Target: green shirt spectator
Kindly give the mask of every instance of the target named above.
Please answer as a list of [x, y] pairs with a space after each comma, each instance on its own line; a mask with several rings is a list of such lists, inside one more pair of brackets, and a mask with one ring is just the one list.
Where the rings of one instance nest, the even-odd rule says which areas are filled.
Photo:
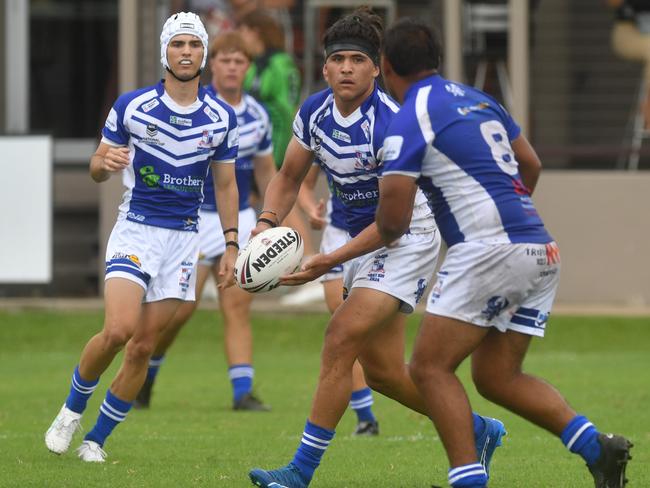
[[239, 29], [255, 58], [247, 74], [244, 84], [244, 90], [248, 92], [264, 105], [269, 113], [273, 128], [273, 153], [276, 164], [279, 168], [283, 161], [286, 148], [292, 135], [292, 125], [300, 95], [300, 74], [291, 55], [284, 50], [284, 33], [279, 23], [272, 16], [256, 10], [242, 18]]

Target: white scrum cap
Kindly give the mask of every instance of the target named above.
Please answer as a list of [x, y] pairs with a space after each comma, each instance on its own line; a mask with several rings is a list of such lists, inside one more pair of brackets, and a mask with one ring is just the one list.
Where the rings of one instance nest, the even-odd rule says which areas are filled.
[[205, 68], [208, 52], [208, 35], [204, 26], [198, 15], [191, 12], [182, 12], [174, 14], [168, 18], [163, 27], [160, 38], [161, 54], [161, 63], [166, 69], [170, 69], [167, 58], [167, 47], [172, 38], [178, 35], [185, 34], [189, 34], [195, 36], [201, 40], [204, 48], [204, 52], [201, 65], [201, 69]]

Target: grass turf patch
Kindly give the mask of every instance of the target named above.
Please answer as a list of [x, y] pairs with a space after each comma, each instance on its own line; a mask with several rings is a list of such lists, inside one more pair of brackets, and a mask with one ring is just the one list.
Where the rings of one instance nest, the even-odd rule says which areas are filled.
[[[253, 467], [274, 468], [289, 462], [300, 438], [317, 380], [323, 333], [328, 317], [324, 315], [259, 314], [254, 316], [256, 392], [274, 408], [270, 413], [232, 412], [231, 393], [223, 351], [222, 322], [216, 313], [202, 310], [193, 317], [168, 355], [160, 371], [150, 411], [133, 411], [106, 442], [107, 462], [103, 465], [84, 464], [71, 451], [79, 445], [81, 436], [75, 438], [70, 452], [60, 457], [47, 452], [42, 437], [66, 397], [72, 371], [87, 340], [101, 328], [102, 313], [0, 312], [0, 486], [133, 487], [201, 486], [248, 487], [247, 471]], [[649, 366], [650, 322], [646, 319], [603, 317], [552, 317], [546, 339], [533, 341], [525, 370], [545, 378], [560, 389], [576, 410], [587, 415], [602, 431], [623, 433], [636, 443], [628, 472], [632, 487], [650, 486], [650, 413]], [[381, 435], [376, 438], [356, 438], [350, 435], [357, 421], [351, 411], [345, 415], [310, 487], [429, 487], [433, 484], [446, 486], [447, 459], [430, 421], [375, 393], [374, 411], [380, 422]], [[581, 460], [566, 451], [558, 439], [479, 397], [471, 386], [466, 363], [460, 370], [476, 412], [503, 419], [509, 432], [493, 460], [491, 487], [593, 487], [593, 483]], [[121, 359], [120, 355], [102, 378], [81, 423], [89, 431], [96, 418], [99, 406]], [[419, 317], [411, 317], [408, 342], [412, 344]]]

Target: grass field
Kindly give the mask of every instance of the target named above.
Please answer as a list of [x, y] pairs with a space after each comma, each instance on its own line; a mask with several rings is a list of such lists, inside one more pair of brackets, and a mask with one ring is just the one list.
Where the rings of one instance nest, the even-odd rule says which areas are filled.
[[[42, 436], [67, 395], [69, 379], [84, 343], [101, 326], [101, 313], [0, 312], [0, 487], [182, 487], [187, 486], [248, 487], [247, 471], [253, 467], [276, 467], [289, 461], [299, 440], [317, 378], [322, 334], [327, 316], [266, 314], [255, 316], [257, 391], [274, 409], [269, 413], [246, 413], [230, 411], [230, 388], [221, 347], [221, 329], [214, 313], [200, 311], [187, 327], [161, 369], [151, 411], [133, 411], [105, 445], [109, 456], [105, 465], [89, 465], [77, 460], [72, 451], [60, 457], [47, 452]], [[557, 386], [579, 412], [584, 413], [603, 430], [624, 433], [636, 443], [629, 468], [630, 488], [650, 487], [650, 320], [642, 318], [584, 318], [554, 317], [550, 322], [547, 339], [535, 341], [525, 366]], [[381, 436], [372, 439], [351, 437], [356, 419], [351, 411], [346, 414], [311, 487], [389, 487], [428, 488], [433, 484], [446, 486], [447, 463], [441, 445], [429, 421], [376, 394], [375, 411], [381, 423]], [[566, 451], [558, 439], [481, 399], [472, 388], [468, 388], [476, 411], [503, 419], [510, 433], [493, 460], [491, 487], [586, 487], [594, 485], [581, 460]], [[82, 422], [86, 430], [93, 426], [98, 408], [117, 366], [113, 366], [104, 376]], [[408, 335], [413, 338], [419, 317], [412, 317]], [[468, 386], [468, 366], [463, 364], [462, 375]]]

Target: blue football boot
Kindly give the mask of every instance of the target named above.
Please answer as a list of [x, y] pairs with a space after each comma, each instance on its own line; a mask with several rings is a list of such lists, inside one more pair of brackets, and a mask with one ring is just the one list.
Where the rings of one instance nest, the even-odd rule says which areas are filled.
[[309, 481], [305, 481], [299, 469], [292, 463], [286, 466], [275, 470], [268, 471], [260, 469], [255, 469], [249, 472], [249, 477], [253, 484], [261, 488], [307, 488]]
[[485, 428], [481, 434], [475, 438], [478, 460], [484, 467], [489, 477], [489, 466], [493, 455], [496, 448], [502, 444], [501, 439], [507, 433], [503, 423], [497, 419], [481, 416], [485, 423]]

